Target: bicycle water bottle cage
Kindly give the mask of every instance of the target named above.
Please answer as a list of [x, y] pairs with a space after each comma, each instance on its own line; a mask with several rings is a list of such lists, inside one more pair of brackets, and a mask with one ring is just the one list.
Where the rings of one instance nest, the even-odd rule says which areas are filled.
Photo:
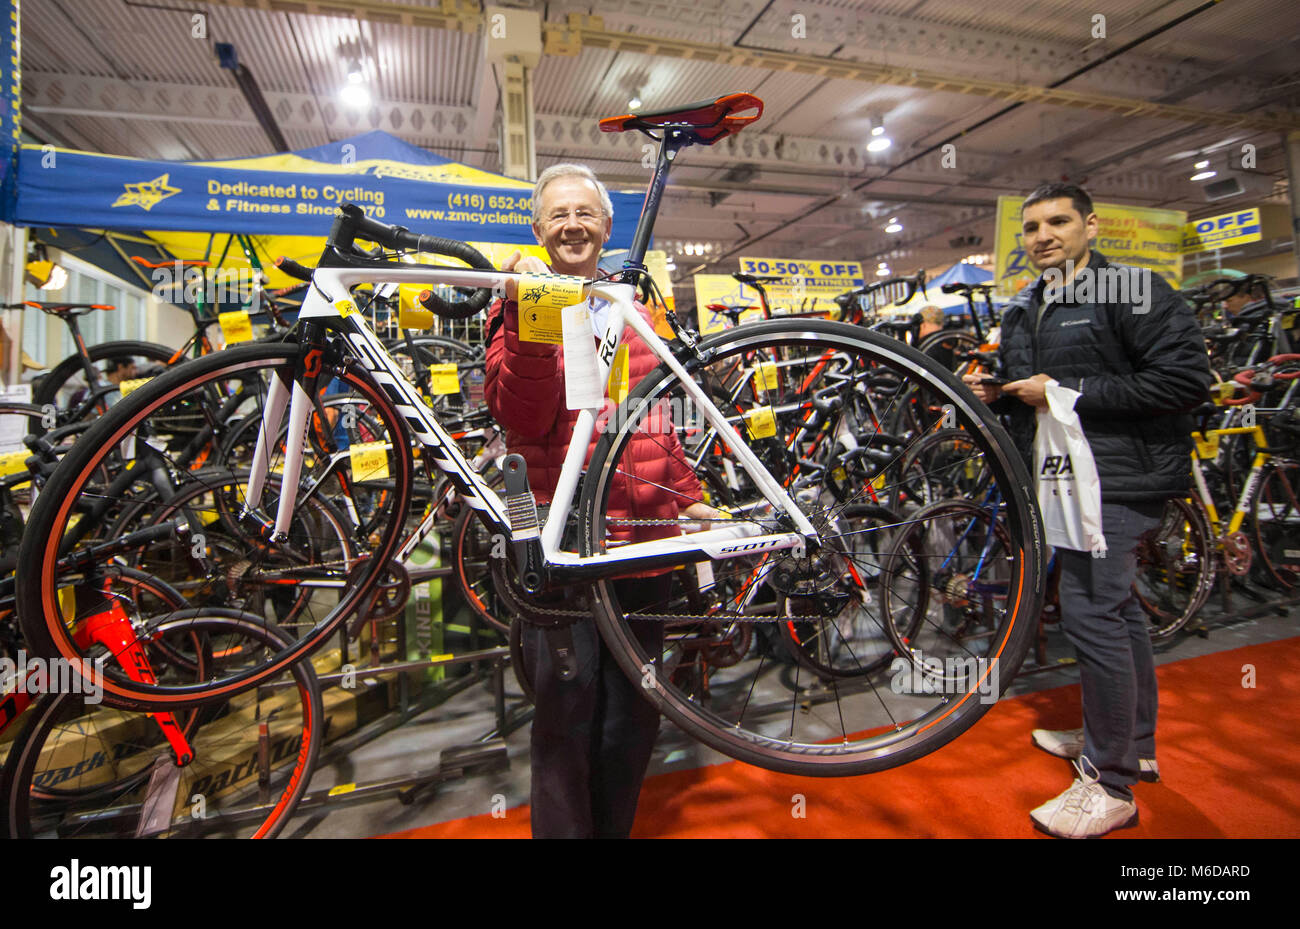
[[540, 524], [535, 500], [528, 483], [526, 461], [520, 454], [509, 454], [503, 461], [505, 500], [516, 557], [520, 584], [527, 593], [538, 593], [545, 587], [545, 579], [540, 534]]
[[645, 132], [656, 130], [678, 130], [681, 137], [689, 143], [711, 145], [739, 131], [762, 115], [764, 103], [757, 97], [748, 93], [736, 93], [723, 96], [711, 101], [701, 101], [666, 110], [637, 114], [629, 114], [600, 120], [600, 130], [604, 132], [621, 132], [634, 129]]

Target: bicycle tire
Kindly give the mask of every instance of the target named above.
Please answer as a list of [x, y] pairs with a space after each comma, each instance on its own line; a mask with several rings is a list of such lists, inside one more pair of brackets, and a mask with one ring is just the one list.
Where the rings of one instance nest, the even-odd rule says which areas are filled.
[[[183, 364], [150, 381], [97, 420], [51, 476], [30, 514], [19, 557], [31, 569], [18, 578], [17, 595], [18, 616], [30, 649], [46, 657], [65, 657], [87, 681], [95, 675], [88, 656], [74, 641], [58, 605], [57, 568], [65, 534], [73, 527], [72, 512], [101, 460], [113, 453], [140, 428], [144, 439], [154, 438], [147, 431], [155, 412], [166, 426], [168, 411], [187, 402], [187, 397], [215, 391], [233, 380], [241, 383], [279, 376], [291, 383], [301, 369], [300, 348], [292, 343], [236, 346]], [[361, 367], [345, 362], [333, 372], [339, 382], [361, 395], [383, 423], [391, 440], [387, 460], [393, 483], [388, 520], [369, 540], [370, 554], [337, 585], [339, 600], [312, 614], [313, 625], [294, 645], [269, 658], [262, 666], [242, 669], [233, 675], [199, 685], [166, 687], [134, 681], [117, 671], [104, 674], [104, 702], [119, 709], [172, 708], [219, 700], [252, 686], [321, 646], [369, 596], [399, 544], [413, 481], [407, 425], [390, 398]], [[340, 474], [350, 466], [325, 454], [321, 460]], [[252, 515], [267, 524], [272, 518], [253, 508]], [[264, 392], [249, 391], [250, 402], [258, 402]], [[304, 485], [311, 478], [304, 465]], [[313, 492], [327, 492], [318, 484]]]
[[[671, 612], [676, 595], [642, 614], [657, 618], [637, 620], [637, 613], [626, 614], [609, 579], [594, 583], [595, 616], [603, 639], [624, 672], [644, 688], [643, 692], [668, 717], [691, 736], [734, 758], [783, 773], [830, 776], [877, 772], [928, 754], [960, 735], [990, 708], [973, 690], [957, 698], [944, 697], [928, 710], [909, 717], [906, 704], [895, 703], [892, 709], [869, 676], [853, 692], [842, 690], [846, 682], [831, 681], [838, 720], [805, 713], [804, 731], [794, 733], [800, 722], [799, 705], [807, 698], [798, 691], [798, 664], [795, 675], [795, 694], [778, 697], [773, 710], [759, 705], [746, 720], [750, 701], [761, 679], [762, 655], [716, 672], [710, 681], [708, 707], [655, 671], [659, 656], [647, 655], [630, 629], [635, 621], [666, 621], [657, 617]], [[893, 370], [951, 403], [953, 417], [984, 451], [992, 479], [1004, 487], [1013, 549], [1010, 608], [1000, 619], [988, 651], [1002, 689], [1012, 680], [1032, 641], [1043, 600], [1046, 549], [1035, 503], [1024, 489], [1031, 486], [1025, 465], [994, 415], [948, 372], [910, 347], [856, 326], [818, 320], [775, 320], [736, 328], [701, 341], [697, 354], [681, 351], [679, 359], [693, 379], [703, 382], [702, 367], [763, 347], [792, 364], [830, 376], [832, 362], [852, 378], [873, 368]], [[618, 465], [633, 432], [668, 432], [666, 422], [645, 422], [645, 416], [662, 416], [677, 380], [665, 364], [643, 377], [617, 414], [618, 425], [600, 438], [582, 489], [580, 532], [583, 555], [607, 550], [607, 524], [617, 525], [619, 518], [607, 516], [610, 490], [616, 479], [631, 479]], [[844, 699], [870, 695], [884, 706], [884, 717], [866, 718], [855, 714], [864, 701], [848, 707], [853, 723], [846, 721]], [[712, 561], [715, 578], [742, 576], [746, 566], [732, 561]], [[788, 378], [799, 390], [810, 390], [812, 376]], [[811, 503], [800, 503], [816, 525], [818, 519]], [[860, 546], [850, 554], [867, 554]]]
[[[1169, 498], [1160, 525], [1140, 540], [1137, 552], [1137, 572], [1133, 587], [1137, 599], [1150, 620], [1149, 632], [1153, 641], [1168, 640], [1193, 618], [1209, 598], [1217, 572], [1216, 541], [1201, 501], [1185, 498]], [[1173, 600], [1176, 594], [1181, 598], [1180, 590], [1186, 592], [1186, 601], [1180, 606]]]
[[[195, 754], [177, 779], [166, 829], [156, 822], [148, 837], [186, 837], [215, 825], [230, 826], [248, 819], [251, 838], [273, 838], [281, 832], [307, 789], [324, 739], [324, 712], [319, 684], [309, 662], [298, 662], [286, 669], [290, 685], [266, 697], [249, 690], [222, 706], [187, 710], [187, 741]], [[16, 839], [54, 831], [61, 837], [83, 838], [135, 816], [138, 828], [143, 824], [153, 764], [175, 754], [151, 723], [109, 707], [88, 705], [79, 694], [64, 693], [43, 697], [31, 711], [34, 717], [12, 746], [3, 775], [3, 834]], [[155, 634], [221, 635], [275, 650], [290, 644], [286, 635], [238, 612], [217, 610], [173, 620], [155, 628]], [[267, 784], [236, 786], [255, 775], [268, 777]], [[280, 757], [292, 762], [289, 768], [271, 766]], [[253, 801], [246, 797], [254, 785], [260, 795]], [[57, 781], [62, 790], [51, 792], [46, 785]], [[249, 729], [256, 732], [250, 745], [246, 740]]]
[[[134, 340], [120, 340], [91, 346], [86, 350], [93, 364], [114, 359], [140, 357], [165, 365], [175, 356], [175, 350], [161, 344]], [[53, 404], [58, 408], [57, 397], [67, 386], [69, 381], [84, 373], [81, 355], [73, 354], [64, 359], [36, 382], [33, 391], [33, 403], [38, 406]]]
[[1251, 531], [1261, 569], [1269, 582], [1287, 591], [1300, 587], [1300, 462], [1287, 459], [1273, 464], [1257, 486], [1248, 504], [1252, 527]]

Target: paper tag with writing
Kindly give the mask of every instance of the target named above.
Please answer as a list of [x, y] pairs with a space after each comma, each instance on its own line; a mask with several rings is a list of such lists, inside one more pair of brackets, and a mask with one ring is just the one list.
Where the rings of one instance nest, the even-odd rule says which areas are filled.
[[25, 463], [31, 452], [25, 449], [20, 451], [16, 451], [0, 454], [0, 476], [6, 476], [26, 472], [27, 468]]
[[350, 315], [358, 312], [354, 303], [348, 299], [344, 299], [335, 302], [334, 306], [339, 313], [341, 317], [346, 318]]
[[758, 439], [773, 437], [776, 433], [776, 427], [774, 413], [770, 406], [762, 406], [749, 411], [743, 415], [751, 438]]
[[460, 383], [458, 377], [458, 367], [455, 362], [430, 365], [431, 385], [431, 391], [436, 396], [456, 394], [460, 393]]
[[381, 480], [389, 477], [387, 444], [383, 442], [353, 444], [349, 450], [353, 479], [358, 481]]
[[526, 273], [520, 276], [518, 287], [518, 310], [520, 341], [563, 344], [563, 325], [560, 310], [581, 302], [585, 281], [581, 278], [572, 276], [533, 274]]
[[755, 392], [764, 393], [769, 390], [776, 390], [778, 386], [778, 372], [776, 362], [761, 362], [756, 365], [753, 376]]
[[229, 345], [252, 340], [253, 336], [251, 321], [248, 312], [240, 310], [218, 314], [219, 322], [226, 344]]
[[571, 410], [584, 409], [599, 409], [603, 404], [604, 397], [603, 386], [599, 380], [599, 367], [595, 342], [592, 334], [590, 311], [585, 304], [570, 305], [560, 311], [562, 320], [566, 407]]
[[619, 345], [610, 369], [608, 381], [608, 398], [616, 404], [621, 404], [627, 397], [629, 390], [628, 344], [624, 343]]

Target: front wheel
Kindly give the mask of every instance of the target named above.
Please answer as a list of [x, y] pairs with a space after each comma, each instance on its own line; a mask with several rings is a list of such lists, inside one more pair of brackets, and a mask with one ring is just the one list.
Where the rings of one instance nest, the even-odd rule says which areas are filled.
[[[412, 489], [413, 467], [405, 422], [391, 400], [365, 372], [348, 364], [319, 374], [314, 387], [318, 394], [349, 394], [374, 417], [374, 440], [365, 456], [341, 445], [334, 429], [309, 429], [300, 483], [294, 488], [272, 479], [259, 500], [248, 499], [246, 484], [225, 482], [176, 509], [156, 485], [191, 486], [199, 471], [171, 472], [181, 461], [212, 457], [225, 419], [266, 416], [270, 383], [277, 379], [298, 389], [304, 375], [299, 345], [283, 343], [239, 346], [180, 365], [155, 378], [110, 409], [64, 457], [33, 505], [19, 552], [17, 608], [28, 648], [46, 657], [65, 657], [84, 679], [103, 686], [104, 703], [123, 709], [172, 709], [225, 699], [277, 672], [322, 644], [370, 596], [400, 540]], [[96, 641], [88, 634], [97, 612], [62, 606], [61, 577], [69, 563], [118, 557], [129, 551], [138, 569], [166, 576], [194, 606], [216, 605], [241, 609], [256, 602], [268, 625], [291, 630], [293, 642], [277, 652], [264, 652], [258, 662], [218, 670], [214, 679], [195, 684], [151, 684], [126, 671], [116, 645]], [[136, 531], [112, 541], [91, 533], [111, 524], [107, 517], [135, 504], [132, 526], [174, 530], [173, 537], [154, 537], [146, 549], [132, 543]], [[313, 494], [348, 502], [373, 488], [383, 488], [381, 511], [311, 506]], [[292, 528], [282, 540], [270, 536], [281, 495], [294, 493]], [[166, 612], [130, 617], [141, 632], [169, 618]], [[268, 449], [270, 475], [283, 471], [282, 449]], [[133, 496], [135, 474], [149, 477], [152, 494]], [[357, 559], [341, 546], [345, 530], [355, 536]], [[106, 464], [120, 463], [121, 474], [105, 487]], [[348, 513], [352, 525], [310, 515]], [[96, 658], [104, 658], [102, 675], [94, 668]], [[355, 519], [365, 517], [364, 533]]]
[[[1045, 546], [1026, 468], [994, 416], [951, 374], [912, 348], [859, 327], [817, 320], [779, 320], [731, 329], [701, 342], [700, 355], [681, 358], [694, 381], [707, 384], [716, 370], [754, 376], [752, 358], [776, 364], [784, 375], [778, 386], [752, 391], [743, 408], [722, 411], [773, 472], [819, 534], [803, 556], [791, 550], [702, 561], [696, 571], [671, 571], [668, 593], [649, 605], [626, 609], [612, 580], [595, 584], [596, 619], [605, 642], [621, 666], [660, 710], [688, 733], [738, 760], [792, 774], [839, 776], [884, 770], [922, 757], [957, 737], [981, 717], [1015, 675], [1032, 639], [1043, 600]], [[898, 635], [880, 601], [879, 578], [900, 530], [927, 517], [903, 514], [898, 526], [854, 505], [870, 503], [874, 480], [894, 464], [884, 460], [845, 501], [828, 489], [829, 469], [810, 464], [822, 428], [838, 435], [838, 422], [811, 429], [813, 411], [835, 395], [858, 398], [837, 408], [855, 434], [882, 430], [905, 401], [941, 411], [932, 428], [945, 424], [966, 431], [991, 505], [997, 508], [1003, 545], [994, 567], [1002, 596], [986, 597], [986, 629], [937, 656], [961, 661], [969, 676], [944, 675], [941, 687], [914, 687], [913, 661], [900, 655], [885, 663], [882, 643]], [[594, 450], [582, 495], [583, 554], [598, 556], [628, 543], [679, 536], [674, 513], [703, 497], [682, 447], [701, 430], [704, 414], [665, 365], [644, 376]], [[826, 682], [754, 649], [726, 667], [714, 667], [706, 689], [689, 686], [671, 673], [672, 652], [647, 650], [635, 632], [639, 624], [781, 622], [835, 625], [847, 610], [854, 614], [853, 636], [838, 636], [833, 676]], [[738, 461], [730, 505], [711, 527], [766, 533], [790, 529]], [[901, 380], [905, 389], [885, 391], [876, 386]], [[697, 576], [696, 590], [682, 579]], [[922, 441], [925, 429], [906, 441]]]

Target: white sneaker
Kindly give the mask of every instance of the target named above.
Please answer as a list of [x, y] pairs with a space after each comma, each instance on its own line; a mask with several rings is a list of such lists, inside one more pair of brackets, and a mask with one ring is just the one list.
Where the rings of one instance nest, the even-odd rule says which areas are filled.
[[1034, 745], [1054, 756], [1073, 760], [1081, 757], [1084, 747], [1084, 731], [1081, 727], [1077, 729], [1056, 731], [1052, 730], [1036, 729], [1032, 731], [1031, 738]]
[[[1031, 732], [1031, 739], [1035, 746], [1057, 757], [1075, 760], [1082, 756], [1084, 745], [1083, 728], [1055, 731], [1054, 730], [1036, 729]], [[1160, 776], [1156, 759], [1139, 758], [1139, 780], [1146, 782], [1160, 782]]]
[[1081, 763], [1075, 762], [1080, 775], [1066, 791], [1031, 812], [1031, 819], [1040, 830], [1061, 838], [1084, 838], [1101, 836], [1117, 829], [1135, 825], [1138, 819], [1138, 812], [1135, 802], [1112, 797], [1096, 779], [1085, 774]]

